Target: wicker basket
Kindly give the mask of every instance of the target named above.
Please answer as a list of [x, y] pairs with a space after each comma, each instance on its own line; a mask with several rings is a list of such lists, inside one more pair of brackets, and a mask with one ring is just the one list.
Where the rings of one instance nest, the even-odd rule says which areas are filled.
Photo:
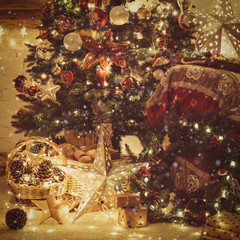
[[[47, 144], [50, 148], [52, 152], [49, 156], [44, 156], [44, 159], [50, 160], [56, 164], [66, 164], [66, 158], [61, 149], [54, 143], [47, 139], [40, 137], [33, 137], [28, 139], [17, 144], [9, 154], [8, 156], [8, 160], [6, 168], [6, 179], [10, 190], [15, 197], [21, 199], [45, 199], [48, 197], [50, 190], [55, 192], [56, 196], [62, 195], [66, 192], [67, 188], [68, 178], [66, 175], [63, 181], [49, 184], [38, 185], [36, 186], [17, 183], [14, 180], [11, 174], [10, 169], [12, 161], [18, 160], [21, 157], [25, 158], [29, 157], [29, 161], [32, 165], [36, 164], [39, 158], [40, 158], [39, 154], [34, 154], [28, 151], [32, 144], [37, 143], [43, 143]], [[28, 155], [22, 154], [25, 152]], [[25, 151], [21, 153], [22, 149]]]

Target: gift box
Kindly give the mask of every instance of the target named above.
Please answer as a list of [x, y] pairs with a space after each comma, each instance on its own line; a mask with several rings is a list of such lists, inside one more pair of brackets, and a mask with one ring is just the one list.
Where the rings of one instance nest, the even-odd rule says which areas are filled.
[[127, 193], [123, 194], [119, 194], [114, 196], [114, 207], [117, 208], [139, 208], [140, 206], [140, 198], [139, 194], [133, 193]]
[[211, 237], [224, 240], [230, 240], [228, 239], [235, 240], [239, 240], [240, 238], [240, 215], [235, 213], [227, 212], [223, 212], [217, 213], [217, 214], [207, 219], [206, 223], [202, 228], [202, 233], [201, 237], [204, 238]]
[[217, 228], [220, 228], [224, 230], [231, 231], [236, 233], [240, 233], [240, 214], [233, 213], [231, 212], [227, 212], [223, 211], [223, 212], [218, 213], [211, 217], [207, 219], [206, 223]]
[[136, 228], [145, 227], [147, 224], [147, 210], [145, 207], [142, 207], [138, 208], [118, 208], [118, 224], [125, 228]]
[[205, 224], [202, 228], [202, 233], [201, 237], [207, 236], [219, 239], [226, 240], [239, 240], [240, 238], [240, 234], [230, 231], [225, 230], [208, 225], [210, 224]]

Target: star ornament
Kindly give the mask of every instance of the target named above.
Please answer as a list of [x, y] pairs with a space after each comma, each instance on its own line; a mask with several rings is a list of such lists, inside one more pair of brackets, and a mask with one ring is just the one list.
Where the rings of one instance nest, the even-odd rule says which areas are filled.
[[87, 212], [101, 200], [107, 200], [112, 201], [114, 194], [118, 193], [120, 184], [130, 176], [136, 173], [141, 167], [145, 167], [148, 163], [137, 163], [125, 165], [112, 165], [111, 158], [104, 137], [103, 126], [101, 126], [101, 130], [98, 144], [97, 153], [93, 164], [82, 167], [77, 164], [75, 165], [58, 165], [64, 171], [80, 181], [86, 188], [83, 194], [81, 203], [80, 203], [73, 221], [74, 222], [85, 213]]
[[63, 224], [63, 220], [66, 215], [68, 214], [69, 210], [67, 205], [63, 205], [60, 201], [56, 200], [55, 194], [51, 191], [50, 192], [47, 199], [45, 200], [32, 200], [32, 202], [42, 209], [42, 213], [41, 217], [39, 221], [39, 224], [41, 224], [50, 218], [54, 218], [59, 224]]
[[231, 0], [217, 0], [217, 3], [214, 8], [210, 15], [200, 13], [196, 13], [197, 22], [200, 26], [198, 30], [199, 30], [199, 37], [197, 40], [197, 47], [200, 52], [201, 49], [207, 52], [211, 52], [213, 55], [221, 53], [223, 49], [222, 46], [227, 40], [240, 57], [240, 18], [234, 16], [233, 9], [231, 4]]
[[81, 38], [83, 42], [83, 45], [90, 51], [85, 57], [83, 61], [82, 67], [83, 69], [87, 69], [91, 67], [94, 63], [99, 62], [101, 67], [105, 70], [106, 70], [109, 64], [109, 62], [111, 62], [118, 66], [125, 67], [126, 67], [126, 63], [125, 59], [123, 55], [124, 54], [128, 53], [131, 49], [130, 45], [125, 44], [113, 43], [112, 40], [112, 35], [111, 30], [110, 28], [103, 36], [99, 44], [94, 38], [85, 35], [81, 35]]
[[58, 103], [56, 99], [56, 93], [60, 88], [60, 86], [58, 85], [54, 85], [53, 81], [55, 81], [51, 78], [47, 81], [46, 85], [40, 85], [39, 88], [40, 92], [39, 96], [42, 101], [49, 99], [50, 100], [55, 103]]

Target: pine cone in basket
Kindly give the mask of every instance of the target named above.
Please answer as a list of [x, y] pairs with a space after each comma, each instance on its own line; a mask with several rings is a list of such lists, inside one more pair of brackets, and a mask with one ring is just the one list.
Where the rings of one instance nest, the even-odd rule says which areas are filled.
[[19, 180], [24, 173], [31, 171], [30, 169], [31, 169], [29, 165], [25, 160], [20, 159], [18, 160], [13, 160], [10, 167], [10, 173], [16, 183], [20, 182], [19, 181]]
[[29, 151], [33, 153], [38, 154], [40, 151], [44, 146], [47, 146], [46, 151], [47, 153], [48, 147], [49, 145], [45, 143], [39, 142], [35, 142], [31, 147]]
[[58, 168], [57, 167], [53, 167], [52, 169], [53, 177], [54, 181], [57, 182], [62, 182], [64, 180], [65, 176], [64, 172]]
[[35, 167], [34, 171], [35, 177], [39, 179], [41, 182], [45, 182], [51, 180], [52, 178], [52, 164], [50, 160], [43, 160], [39, 165]]
[[39, 179], [36, 178], [34, 174], [23, 174], [20, 179], [19, 182], [20, 184], [25, 185], [32, 186], [36, 186], [40, 184], [40, 183]]

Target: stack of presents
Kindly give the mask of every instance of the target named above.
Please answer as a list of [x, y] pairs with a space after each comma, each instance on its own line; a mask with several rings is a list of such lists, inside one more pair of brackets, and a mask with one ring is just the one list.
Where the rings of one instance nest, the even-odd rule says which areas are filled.
[[202, 234], [199, 240], [216, 240], [220, 239], [225, 240], [240, 240], [240, 214], [236, 214], [231, 212], [227, 212], [223, 211], [213, 216], [208, 218], [205, 224], [202, 228]]
[[147, 208], [143, 207], [140, 203], [140, 197], [138, 194], [132, 193], [126, 193], [124, 194], [119, 194], [114, 196], [114, 207], [119, 210], [118, 211], [118, 224], [125, 228], [136, 228], [145, 227], [147, 224]]

